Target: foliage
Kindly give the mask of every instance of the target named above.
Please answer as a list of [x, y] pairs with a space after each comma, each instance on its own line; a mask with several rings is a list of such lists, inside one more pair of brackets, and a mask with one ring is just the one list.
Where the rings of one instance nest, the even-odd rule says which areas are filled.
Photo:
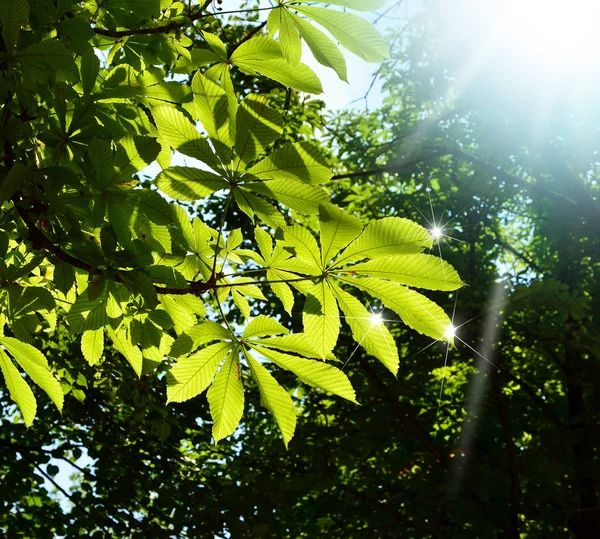
[[[414, 24], [397, 43], [380, 72], [385, 94], [378, 109], [325, 115], [319, 101], [288, 92], [270, 78], [229, 71], [237, 94], [260, 93], [283, 118], [282, 136], [268, 148], [264, 171], [278, 171], [276, 152], [290, 142], [297, 156], [322, 131], [327, 135], [310, 175], [277, 177], [327, 189], [329, 198], [308, 215], [284, 209], [286, 227], [276, 234], [258, 217], [254, 223], [232, 198], [226, 215], [223, 239], [216, 242], [227, 197], [217, 191], [199, 204], [182, 200], [177, 204], [208, 227], [229, 271], [241, 260], [255, 272], [227, 277], [232, 280], [264, 274], [265, 281], [286, 280], [290, 283], [254, 281], [265, 299], [250, 298], [251, 320], [242, 315], [245, 282], [229, 288], [224, 312], [244, 348], [239, 350], [246, 412], [234, 434], [213, 445], [211, 407], [219, 406], [220, 388], [230, 380], [240, 394], [230, 355], [224, 357], [220, 383], [207, 399], [195, 398], [165, 407], [168, 374], [174, 361], [210, 350], [232, 350], [236, 345], [214, 302], [198, 302], [193, 295], [174, 294], [168, 312], [179, 313], [182, 297], [194, 302], [195, 316], [172, 316], [173, 356], [152, 365], [144, 358], [141, 378], [133, 370], [137, 355], [106, 330], [86, 334], [86, 353], [103, 355], [93, 366], [81, 354], [82, 334], [70, 332], [71, 321], [59, 310], [55, 327], [45, 316], [42, 297], [34, 328], [27, 311], [19, 316], [59, 380], [65, 396], [62, 413], [41, 393], [37, 420], [26, 429], [6, 389], [1, 391], [0, 474], [3, 480], [3, 516], [0, 527], [7, 536], [194, 537], [598, 537], [598, 315], [598, 119], [596, 111], [558, 100], [541, 127], [532, 121], [531, 110], [539, 103], [544, 81], [516, 93], [500, 63], [485, 64], [457, 91], [453, 85], [466, 62], [438, 44], [440, 22], [432, 10], [425, 15], [426, 29]], [[429, 260], [424, 253], [404, 254], [389, 265], [376, 258], [345, 262], [340, 253], [323, 262], [333, 248], [325, 240], [337, 215], [349, 223], [339, 240], [409, 218], [443, 229], [431, 248], [455, 267], [468, 285], [457, 294], [435, 289], [426, 294], [450, 314], [457, 331], [453, 348], [403, 324], [390, 306], [382, 311], [385, 327], [396, 344], [401, 367], [395, 379], [378, 357], [355, 342], [362, 324], [344, 324], [326, 363], [317, 352], [298, 309], [316, 297], [298, 288], [312, 286], [310, 267], [330, 267], [324, 289], [332, 292], [336, 310], [352, 305], [347, 294], [377, 310], [384, 302], [354, 284], [401, 286], [392, 275], [407, 277], [400, 261]], [[281, 363], [287, 354], [341, 369], [355, 388], [342, 399], [326, 391], [305, 391], [301, 378], [255, 350], [262, 349]], [[260, 24], [254, 12], [221, 15], [228, 50]], [[307, 255], [288, 276], [269, 275], [263, 268], [301, 257], [295, 244]], [[185, 286], [175, 273], [152, 276], [158, 286]], [[57, 264], [48, 291], [69, 276], [69, 265]], [[190, 51], [210, 49], [201, 34], [189, 31]], [[200, 19], [204, 31], [224, 36], [215, 18]], [[177, 70], [193, 82], [195, 68], [179, 58]], [[286, 449], [276, 434], [279, 425], [287, 442], [295, 424], [295, 437]], [[271, 192], [246, 191], [271, 205]], [[189, 239], [204, 230], [190, 218]], [[207, 259], [209, 272], [215, 247], [195, 257]], [[234, 412], [218, 425], [217, 435], [227, 429]], [[150, 180], [139, 173], [140, 187], [150, 188]], [[188, 103], [177, 111], [190, 120]], [[370, 274], [350, 273], [365, 264]], [[124, 46], [118, 55], [137, 58]], [[87, 282], [85, 273], [76, 271], [76, 280]], [[469, 51], [480, 49], [466, 38]], [[357, 8], [368, 3], [344, 1]], [[301, 239], [313, 246], [303, 251]], [[239, 413], [240, 398], [231, 407]]]
[[[333, 41], [309, 21], [319, 24], [346, 48], [373, 63], [389, 58], [386, 43], [374, 27], [357, 15], [295, 1], [280, 2], [269, 9], [268, 36], [259, 33], [264, 24], [226, 44], [214, 30], [215, 17], [209, 5], [166, 1], [67, 2], [8, 0], [1, 11], [3, 46], [0, 58], [3, 140], [0, 236], [5, 254], [1, 265], [1, 365], [8, 390], [29, 427], [36, 413], [36, 399], [14, 360], [61, 410], [67, 386], [37, 347], [41, 336], [66, 324], [72, 335], [80, 335], [81, 352], [91, 367], [103, 364], [108, 343], [121, 353], [138, 377], [166, 369], [167, 402], [183, 402], [207, 390], [215, 442], [235, 432], [244, 410], [243, 380], [253, 376], [266, 407], [272, 412], [287, 444], [293, 435], [296, 418], [291, 397], [263, 365], [267, 362], [294, 373], [301, 381], [355, 402], [355, 393], [345, 373], [330, 362], [339, 336], [340, 308], [358, 342], [396, 375], [399, 355], [393, 338], [383, 326], [372, 331], [371, 312], [344, 287], [349, 284], [381, 300], [415, 330], [442, 341], [451, 321], [437, 305], [412, 288], [453, 290], [463, 285], [451, 266], [422, 252], [433, 244], [426, 229], [405, 219], [388, 217], [363, 227], [362, 222], [329, 202], [328, 182], [332, 175], [318, 146], [306, 140], [284, 140], [285, 114], [270, 105], [269, 96], [233, 82], [232, 72], [269, 79], [292, 90], [317, 94], [323, 89], [318, 78], [301, 60], [303, 39], [319, 61], [345, 78], [345, 59]], [[268, 284], [290, 314], [299, 294], [304, 297], [303, 332], [291, 332], [273, 317], [256, 316]], [[203, 218], [202, 200], [217, 194], [219, 221], [213, 229]], [[301, 215], [318, 215], [320, 246], [299, 219]], [[226, 228], [229, 212], [234, 209], [246, 215], [239, 228]], [[144, 170], [156, 161], [161, 169], [152, 182], [140, 182]], [[194, 166], [171, 165], [173, 151], [196, 160]], [[361, 9], [358, 3], [343, 0], [336, 5]], [[196, 216], [181, 203], [197, 206]], [[226, 315], [243, 316], [230, 323]]]

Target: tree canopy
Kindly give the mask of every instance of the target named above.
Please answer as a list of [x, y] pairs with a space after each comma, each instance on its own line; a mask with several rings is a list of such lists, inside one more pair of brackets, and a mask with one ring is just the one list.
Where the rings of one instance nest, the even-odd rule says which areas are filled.
[[[541, 133], [524, 113], [534, 96], [501, 93], [488, 85], [491, 67], [454, 91], [463, 58], [449, 55], [433, 6], [403, 34], [383, 37], [361, 11], [382, 9], [386, 1], [174, 2], [167, 0], [7, 0], [1, 6], [0, 88], [2, 137], [0, 244], [0, 362], [5, 384], [1, 389], [0, 472], [5, 490], [0, 528], [7, 536], [190, 537], [595, 537], [600, 529], [598, 506], [598, 247], [597, 117], [558, 104]], [[318, 97], [323, 85], [305, 60], [310, 56], [346, 81], [349, 68], [339, 46], [373, 64], [384, 89], [377, 109], [329, 114]], [[67, 487], [57, 479], [65, 468], [72, 476]]]

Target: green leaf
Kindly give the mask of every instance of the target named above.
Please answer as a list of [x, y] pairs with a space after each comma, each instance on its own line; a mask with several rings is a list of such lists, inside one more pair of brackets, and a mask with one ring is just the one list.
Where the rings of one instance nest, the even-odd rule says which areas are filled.
[[392, 281], [410, 286], [433, 290], [453, 291], [464, 285], [455, 269], [442, 259], [435, 256], [424, 254], [413, 254], [387, 257], [360, 263], [350, 267], [352, 273], [367, 275]]
[[260, 60], [273, 60], [284, 59], [279, 44], [274, 40], [264, 36], [256, 36], [242, 43], [232, 54], [230, 59], [232, 63]]
[[44, 80], [46, 76], [59, 72], [65, 74], [78, 72], [71, 53], [62, 43], [54, 39], [46, 39], [30, 46], [17, 52], [15, 56], [15, 62], [19, 65], [37, 80]]
[[313, 346], [322, 358], [326, 357], [333, 349], [337, 342], [339, 334], [339, 312], [335, 298], [326, 280], [316, 283], [311, 288], [304, 305], [303, 314], [303, 320], [304, 332], [311, 336]]
[[314, 57], [320, 64], [333, 69], [341, 80], [348, 82], [347, 75], [347, 65], [346, 60], [343, 54], [333, 41], [323, 32], [295, 14], [291, 14], [293, 18], [294, 23], [310, 49]]
[[442, 340], [452, 342], [452, 338], [448, 336], [448, 330], [452, 325], [451, 321], [442, 308], [424, 296], [399, 284], [374, 278], [348, 278], [344, 277], [339, 279], [358, 288], [381, 300], [386, 307], [396, 312], [407, 325], [415, 330], [436, 340]]
[[167, 373], [167, 403], [174, 402], [183, 402], [201, 393], [209, 386], [212, 381], [216, 371], [223, 358], [230, 352], [231, 346], [230, 342], [221, 343], [211, 345], [195, 353], [190, 356], [181, 358], [177, 362]]
[[169, 196], [178, 200], [193, 202], [206, 197], [215, 192], [229, 187], [229, 184], [221, 177], [213, 173], [195, 168], [176, 166], [162, 171], [155, 179], [155, 185], [164, 193]]
[[9, 337], [0, 338], [0, 345], [4, 346], [34, 382], [42, 389], [46, 392], [59, 411], [63, 408], [64, 395], [59, 382], [52, 374], [45, 356], [37, 349], [31, 345]]
[[252, 347], [260, 354], [274, 363], [281, 368], [293, 372], [303, 382], [309, 385], [323, 389], [348, 400], [356, 403], [356, 399], [354, 390], [346, 375], [340, 370], [328, 364], [315, 360], [305, 359], [254, 345]]
[[171, 267], [162, 265], [152, 265], [147, 269], [147, 274], [153, 283], [163, 284], [170, 288], [187, 288], [188, 284], [185, 278], [175, 269]]
[[88, 300], [92, 301], [99, 297], [103, 293], [106, 282], [106, 278], [104, 274], [98, 274], [92, 276], [90, 280], [87, 289]]
[[3, 0], [0, 3], [0, 21], [2, 28], [2, 35], [7, 51], [10, 53], [16, 43], [21, 27], [27, 22], [29, 15], [29, 5], [27, 0]]
[[246, 164], [265, 151], [265, 148], [279, 137], [282, 133], [283, 119], [281, 115], [267, 105], [266, 97], [252, 94], [243, 100], [238, 110], [236, 119], [237, 129], [235, 141], [235, 148], [237, 156]]
[[[120, 170], [111, 183], [117, 183], [121, 180], [130, 181], [130, 176], [139, 171], [149, 166], [159, 155], [161, 148], [159, 144], [152, 137], [136, 136], [130, 136], [122, 138], [120, 142], [121, 147], [125, 150], [125, 154], [121, 151], [117, 153], [114, 164]], [[138, 192], [144, 196], [150, 197], [152, 192], [147, 189]], [[139, 194], [137, 191], [131, 195]]]
[[329, 197], [326, 191], [320, 187], [288, 179], [289, 180], [273, 180], [269, 181], [253, 182], [246, 184], [247, 188], [259, 193], [270, 197], [298, 212], [309, 215], [316, 214], [320, 205], [329, 202]]
[[320, 240], [322, 252], [321, 256], [323, 267], [327, 266], [328, 262], [342, 249], [355, 239], [363, 230], [362, 222], [359, 218], [351, 216], [330, 202], [319, 206]]
[[276, 229], [285, 227], [285, 220], [279, 211], [278, 211], [269, 203], [242, 188], [240, 188], [233, 191], [235, 200], [241, 210], [252, 218], [256, 215], [268, 226]]
[[290, 396], [284, 388], [280, 386], [268, 370], [252, 357], [248, 354], [246, 354], [247, 361], [255, 381], [259, 389], [261, 397], [261, 402], [273, 415], [277, 423], [283, 437], [286, 448], [294, 434], [296, 425], [296, 415], [294, 405]]
[[30, 426], [36, 414], [37, 407], [35, 398], [28, 384], [22, 377], [18, 370], [14, 365], [8, 355], [0, 348], [0, 365], [11, 399], [19, 406], [26, 426]]
[[[283, 282], [273, 282], [269, 285], [273, 292], [280, 301], [281, 301], [286, 312], [291, 316], [294, 303], [294, 295], [289, 285]], [[281, 276], [274, 272], [268, 269], [266, 276], [268, 281], [273, 281], [282, 280]]]
[[26, 167], [16, 162], [8, 172], [8, 174], [0, 181], [0, 206], [12, 197], [28, 175], [28, 171]]
[[189, 328], [173, 342], [169, 355], [172, 357], [178, 357], [196, 350], [200, 346], [209, 342], [217, 340], [232, 340], [233, 337], [229, 331], [221, 325], [211, 321], [206, 321]]
[[427, 248], [431, 248], [433, 244], [432, 236], [425, 228], [407, 219], [396, 217], [387, 217], [369, 224], [362, 233], [341, 255], [335, 262], [335, 267], [365, 258], [373, 259], [395, 255], [419, 253]]
[[294, 23], [294, 18], [288, 10], [280, 7], [279, 35], [279, 42], [283, 55], [291, 66], [295, 67], [300, 62], [302, 55], [302, 49], [301, 38], [297, 29]]
[[339, 306], [344, 314], [345, 320], [351, 328], [353, 337], [367, 352], [381, 361], [395, 376], [398, 372], [399, 364], [398, 350], [393, 338], [386, 327], [381, 323], [373, 323], [372, 314], [353, 296], [332, 283], [332, 290], [338, 301]]
[[140, 348], [132, 343], [123, 330], [116, 332], [109, 327], [107, 329], [108, 335], [111, 339], [116, 350], [121, 353], [132, 367], [137, 375], [141, 378], [143, 366], [143, 357]]
[[293, 334], [275, 337], [263, 338], [259, 341], [259, 345], [277, 349], [282, 351], [296, 353], [308, 358], [320, 359], [322, 357], [316, 351], [312, 343], [311, 337], [305, 333], [293, 333]]
[[172, 107], [162, 106], [152, 107], [152, 114], [161, 137], [165, 141], [174, 149], [184, 154], [199, 160], [207, 164], [216, 170], [221, 166], [208, 143], [196, 130], [189, 120], [180, 112]]
[[104, 349], [104, 328], [100, 328], [95, 330], [86, 330], [83, 334], [81, 340], [81, 350], [87, 362], [92, 366], [98, 362], [102, 356]]
[[232, 434], [242, 418], [244, 407], [244, 395], [240, 372], [240, 364], [236, 354], [231, 353], [217, 374], [214, 381], [207, 394], [211, 415], [214, 421], [212, 431], [215, 443]]
[[196, 317], [187, 309], [177, 301], [178, 297], [174, 296], [162, 294], [159, 298], [160, 303], [163, 308], [168, 314], [172, 321], [177, 334], [180, 334], [191, 328], [196, 323]]
[[318, 150], [315, 146], [307, 142], [296, 142], [287, 144], [250, 168], [247, 173], [258, 179], [267, 180], [297, 180], [311, 184], [320, 184], [329, 181], [332, 176], [331, 170], [321, 162]]
[[316, 94], [322, 93], [322, 85], [315, 73], [305, 64], [299, 63], [293, 67], [284, 59], [278, 43], [267, 37], [255, 37], [242, 44], [232, 55], [230, 61], [243, 72], [250, 75], [255, 75], [259, 73], [284, 85], [304, 92]]
[[42, 287], [28, 286], [21, 286], [9, 285], [9, 311], [10, 315], [13, 319], [24, 315], [30, 313], [42, 311], [52, 311], [56, 306], [55, 301], [50, 291]]
[[194, 76], [192, 83], [192, 90], [194, 94], [194, 99], [196, 115], [195, 118], [201, 122], [209, 137], [220, 142], [224, 145], [229, 148], [233, 147], [230, 118], [228, 108], [228, 99], [225, 91], [219, 86], [198, 71]]
[[228, 57], [227, 51], [225, 45], [217, 35], [204, 31], [201, 32], [203, 36], [209, 46], [222, 60], [226, 61]]
[[284, 235], [286, 244], [292, 246], [296, 252], [296, 256], [317, 269], [324, 270], [321, 258], [319, 247], [315, 239], [309, 231], [298, 225], [294, 225], [285, 228]]
[[296, 5], [295, 9], [323, 27], [348, 50], [368, 62], [379, 63], [390, 58], [388, 47], [383, 37], [372, 24], [360, 17], [353, 14], [322, 8]]
[[106, 314], [106, 295], [92, 301], [88, 300], [87, 293], [81, 293], [75, 302], [68, 311], [67, 320], [71, 330], [74, 334], [81, 333], [89, 329], [97, 329], [109, 323], [109, 320]]
[[277, 321], [267, 316], [261, 315], [251, 320], [244, 330], [242, 338], [244, 339], [248, 339], [265, 336], [266, 335], [273, 335], [285, 333], [286, 334], [290, 332]]
[[132, 270], [130, 271], [119, 271], [118, 276], [129, 289], [134, 293], [141, 295], [144, 300], [146, 307], [153, 308], [158, 304], [157, 294], [151, 279], [146, 275], [140, 271]]
[[[326, 4], [336, 5], [349, 8], [358, 11], [373, 11], [377, 10], [381, 8], [385, 5], [388, 0], [326, 0]], [[293, 6], [296, 2], [301, 3], [313, 2], [311, 0], [295, 0], [296, 1], [292, 4]]]

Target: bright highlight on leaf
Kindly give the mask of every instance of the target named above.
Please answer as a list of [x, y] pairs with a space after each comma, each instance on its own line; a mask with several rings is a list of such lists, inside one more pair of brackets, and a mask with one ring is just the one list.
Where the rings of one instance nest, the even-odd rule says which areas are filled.
[[442, 229], [441, 228], [436, 226], [437, 227], [432, 228], [430, 231], [431, 236], [436, 239], [440, 239], [442, 237], [443, 233]]
[[377, 326], [383, 323], [382, 314], [380, 313], [373, 313], [371, 317], [371, 325], [373, 326]]

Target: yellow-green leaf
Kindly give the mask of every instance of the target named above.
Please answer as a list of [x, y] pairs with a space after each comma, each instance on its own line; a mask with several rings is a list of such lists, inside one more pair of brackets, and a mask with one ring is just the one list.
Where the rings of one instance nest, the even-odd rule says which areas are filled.
[[378, 359], [396, 376], [399, 365], [398, 349], [392, 336], [383, 323], [374, 322], [372, 314], [353, 296], [332, 283], [332, 290], [338, 301], [339, 306], [344, 314], [346, 323], [350, 326], [354, 340], [360, 344], [367, 352]]
[[37, 407], [35, 398], [28, 384], [22, 377], [18, 370], [12, 362], [9, 356], [0, 348], [0, 365], [11, 399], [19, 406], [26, 426], [30, 426], [36, 414]]
[[233, 433], [240, 421], [244, 411], [244, 395], [239, 361], [236, 354], [231, 353], [217, 374], [207, 394], [211, 415], [214, 421], [212, 431], [215, 443]]
[[286, 448], [294, 434], [296, 423], [296, 415], [292, 399], [285, 389], [279, 385], [266, 368], [248, 354], [246, 356], [250, 368], [261, 395], [261, 403], [271, 412], [275, 419], [282, 434]]

